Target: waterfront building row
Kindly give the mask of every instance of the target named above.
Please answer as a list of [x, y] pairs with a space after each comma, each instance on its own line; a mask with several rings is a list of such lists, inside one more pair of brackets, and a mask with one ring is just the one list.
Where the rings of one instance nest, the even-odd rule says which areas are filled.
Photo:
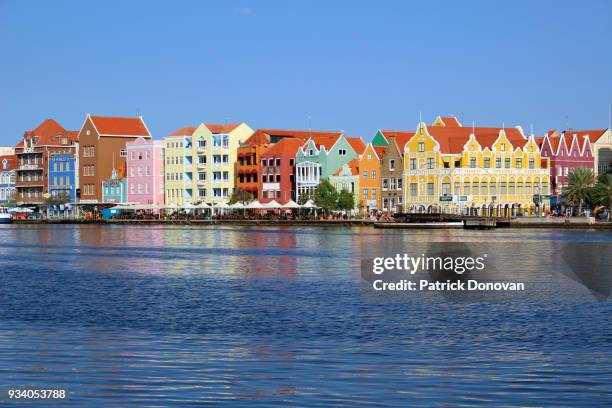
[[509, 214], [545, 211], [562, 191], [570, 171], [577, 167], [591, 167], [596, 173], [607, 171], [612, 161], [612, 136], [610, 130], [547, 132], [542, 138], [524, 134], [521, 128], [463, 126], [455, 117], [437, 117], [432, 124], [419, 123], [414, 131], [379, 130], [367, 146], [361, 138], [347, 136], [339, 131], [268, 129], [252, 130], [246, 123], [226, 124], [202, 123], [196, 126], [186, 126], [160, 140], [154, 140], [142, 117], [109, 117], [88, 115], [79, 131], [67, 130], [50, 118], [31, 131], [27, 131], [11, 155], [0, 156], [0, 165], [7, 162], [0, 175], [0, 201], [8, 202], [10, 194], [19, 204], [42, 204], [47, 197], [62, 195], [82, 204], [129, 203], [171, 205], [227, 202], [234, 189], [246, 190], [263, 203], [274, 200], [282, 204], [309, 198], [322, 180], [328, 180], [339, 190], [345, 189], [354, 194], [355, 204], [366, 212], [467, 212], [475, 214]]

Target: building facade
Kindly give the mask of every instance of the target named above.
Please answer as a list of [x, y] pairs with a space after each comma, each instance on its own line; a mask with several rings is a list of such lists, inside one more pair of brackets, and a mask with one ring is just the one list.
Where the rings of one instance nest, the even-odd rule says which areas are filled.
[[17, 158], [16, 179], [15, 185], [16, 191], [16, 201], [21, 204], [42, 204], [49, 193], [49, 179], [48, 174], [50, 156], [55, 153], [75, 154], [78, 137], [77, 132], [66, 130], [53, 119], [47, 119], [32, 131], [26, 131], [23, 138], [15, 148], [15, 153]]
[[502, 216], [543, 214], [549, 207], [549, 181], [550, 171], [548, 158], [542, 159], [538, 146], [533, 136], [525, 137], [520, 128], [447, 127], [429, 126], [422, 122], [418, 125], [416, 134], [406, 143], [404, 150], [404, 165], [405, 205], [409, 212], [442, 212]]
[[380, 160], [380, 174], [381, 208], [382, 212], [399, 213], [403, 212], [404, 196], [403, 192], [404, 188], [403, 171], [403, 154], [402, 144], [397, 141], [394, 135], [389, 137], [389, 143]]
[[151, 135], [142, 117], [111, 117], [95, 116], [88, 114], [79, 132], [79, 188], [77, 195], [81, 203], [92, 204], [103, 202], [102, 180], [111, 180], [115, 169], [124, 168], [127, 154], [126, 143], [138, 139], [136, 138], [150, 139]]
[[542, 157], [550, 159], [550, 168], [551, 176], [550, 180], [551, 194], [555, 197], [554, 201], [559, 202], [558, 197], [562, 192], [563, 188], [567, 185], [567, 179], [570, 172], [574, 169], [580, 167], [590, 168], [594, 170], [594, 157], [591, 148], [590, 140], [586, 134], [579, 137], [576, 133], [566, 132], [561, 135], [553, 131], [548, 133], [542, 138], [537, 140]]
[[375, 146], [370, 142], [366, 147], [364, 153], [361, 155], [359, 163], [359, 171], [360, 175], [359, 182], [359, 191], [358, 198], [366, 214], [381, 209], [381, 176], [380, 159], [384, 154], [387, 146]]
[[128, 189], [127, 184], [126, 169], [126, 165], [124, 162], [119, 169], [112, 168], [110, 178], [101, 180], [101, 203], [113, 203], [117, 204], [124, 203], [122, 204], [128, 203], [127, 194]]
[[157, 141], [141, 138], [139, 138], [131, 142], [126, 143], [127, 156], [126, 160], [127, 168], [127, 203], [164, 205], [165, 201], [164, 181], [165, 177], [164, 153], [165, 147], [164, 141]]
[[14, 155], [2, 155], [0, 158], [0, 204], [5, 204], [15, 200], [15, 169], [17, 160]]
[[263, 203], [274, 200], [282, 204], [286, 204], [290, 200], [296, 201], [295, 159], [298, 150], [304, 142], [298, 138], [287, 137], [282, 139], [269, 147], [266, 151], [262, 152], [260, 156], [260, 171], [261, 173], [258, 200]]
[[251, 128], [244, 123], [236, 124], [201, 124], [194, 128], [187, 127], [171, 134], [165, 138], [166, 151], [165, 156], [166, 189], [165, 200], [167, 204], [181, 204], [204, 202], [211, 204], [222, 202], [227, 202], [235, 187], [235, 171], [238, 146], [254, 133]]
[[[346, 163], [359, 155], [354, 149], [349, 139], [339, 132], [322, 135], [311, 136], [302, 146], [298, 151], [296, 155], [296, 186], [297, 192], [296, 197], [298, 201], [301, 195], [305, 195], [312, 196], [319, 183], [324, 179], [329, 179], [329, 177]], [[365, 149], [365, 145], [360, 139], [359, 142], [353, 141], [353, 143]]]
[[48, 164], [49, 168], [49, 183], [48, 188], [51, 196], [56, 196], [63, 195], [73, 204], [76, 200], [76, 191], [78, 187], [78, 159], [75, 157], [79, 150], [75, 148], [75, 153], [51, 153]]
[[358, 208], [361, 201], [359, 198], [360, 178], [359, 174], [360, 170], [359, 165], [360, 161], [358, 156], [341, 166], [333, 175], [328, 178], [330, 182], [338, 192], [345, 190], [353, 194], [354, 208]]
[[609, 129], [601, 129], [599, 130], [569, 130], [564, 132], [564, 133], [576, 134], [579, 139], [584, 136], [589, 137], [590, 145], [593, 155], [594, 165], [594, 172], [596, 176], [600, 174], [608, 172], [612, 169], [612, 131]]

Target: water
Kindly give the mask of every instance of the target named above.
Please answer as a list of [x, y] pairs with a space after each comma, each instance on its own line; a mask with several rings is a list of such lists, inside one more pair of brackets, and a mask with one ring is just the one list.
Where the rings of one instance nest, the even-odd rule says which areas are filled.
[[[17, 386], [64, 387], [70, 390], [69, 406], [117, 405], [202, 405], [207, 403], [231, 406], [413, 406], [444, 405], [599, 406], [612, 404], [612, 302], [596, 301], [585, 287], [571, 280], [546, 285], [546, 271], [552, 269], [563, 245], [612, 244], [611, 232], [523, 230], [469, 231], [382, 231], [369, 228], [273, 228], [67, 225], [49, 226], [8, 225], [0, 227], [0, 389]], [[379, 300], [364, 292], [360, 275], [360, 259], [377, 255], [382, 249], [401, 252], [412, 246], [428, 243], [499, 242], [498, 257], [521, 265], [516, 274], [542, 285], [544, 296], [513, 301], [448, 301], [428, 298], [411, 301]]]

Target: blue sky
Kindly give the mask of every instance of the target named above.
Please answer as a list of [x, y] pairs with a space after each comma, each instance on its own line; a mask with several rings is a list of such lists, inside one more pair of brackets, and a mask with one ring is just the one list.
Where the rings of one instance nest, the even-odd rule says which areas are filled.
[[466, 124], [522, 126], [528, 131], [532, 124], [537, 134], [551, 128], [602, 128], [608, 126], [608, 106], [612, 99], [612, 1], [523, 1], [501, 2], [469, 1], [438, 2], [378, 1], [164, 1], [115, 1], [81, 2], [0, 0], [0, 145], [15, 145], [24, 132], [51, 116], [67, 128], [79, 129], [86, 114], [127, 116], [141, 114], [157, 139], [185, 125], [203, 122], [247, 122], [252, 128], [338, 129], [369, 140], [377, 129], [414, 129], [421, 111], [424, 120], [432, 121], [436, 114], [454, 114]]

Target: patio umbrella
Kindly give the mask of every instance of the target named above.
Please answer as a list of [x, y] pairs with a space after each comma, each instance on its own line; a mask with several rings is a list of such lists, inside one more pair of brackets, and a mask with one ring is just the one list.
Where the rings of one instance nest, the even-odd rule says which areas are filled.
[[272, 209], [282, 208], [281, 207], [281, 205], [277, 202], [274, 200], [271, 201], [262, 205], [263, 208]]
[[242, 209], [246, 208], [245, 205], [240, 202], [237, 202], [229, 206], [229, 208], [234, 209]]
[[309, 199], [304, 205], [301, 206], [304, 208], [317, 208], [313, 200]]
[[263, 208], [263, 206], [259, 201], [255, 200], [246, 205], [247, 210], [248, 209], [259, 209]]
[[291, 200], [289, 201], [283, 205], [282, 206], [283, 209], [297, 209], [301, 207], [295, 202], [296, 201]]
[[[214, 208], [219, 210], [228, 209], [229, 207], [226, 203], [222, 202], [218, 202], [213, 205], [213, 209]], [[220, 213], [221, 211], [217, 212]]]

